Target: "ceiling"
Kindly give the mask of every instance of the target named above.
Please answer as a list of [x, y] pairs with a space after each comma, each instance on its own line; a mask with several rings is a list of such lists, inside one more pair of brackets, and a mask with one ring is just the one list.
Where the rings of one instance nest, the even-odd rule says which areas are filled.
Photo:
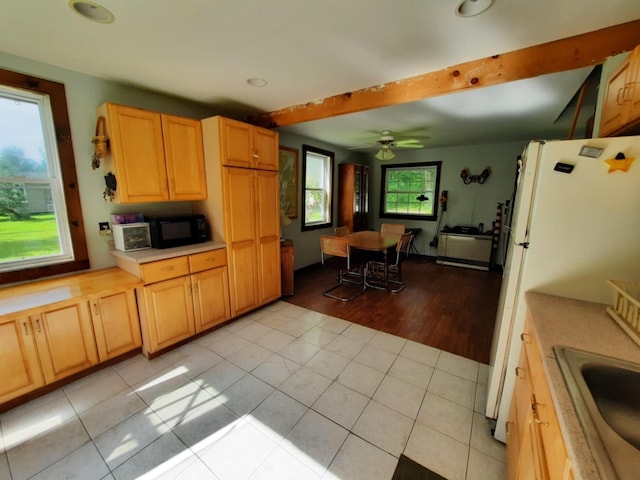
[[[69, 8], [66, 1], [21, 0], [1, 3], [0, 46], [5, 52], [125, 84], [169, 94], [212, 106], [217, 113], [242, 118], [418, 75], [465, 62], [640, 19], [639, 0], [589, 0], [497, 0], [484, 14], [463, 18], [454, 13], [459, 0], [324, 0], [320, 2], [293, 0], [134, 0], [98, 0], [115, 15], [115, 22], [107, 24], [92, 23]], [[495, 142], [533, 138], [563, 138], [567, 134], [575, 109], [569, 104], [592, 69], [587, 68], [437, 97], [427, 100], [287, 126], [285, 130], [346, 147], [361, 145], [375, 140], [382, 129], [423, 139], [426, 147]], [[586, 117], [593, 112], [595, 82], [590, 82], [592, 89], [582, 110]], [[249, 78], [263, 78], [269, 83], [260, 89], [246, 83]]]

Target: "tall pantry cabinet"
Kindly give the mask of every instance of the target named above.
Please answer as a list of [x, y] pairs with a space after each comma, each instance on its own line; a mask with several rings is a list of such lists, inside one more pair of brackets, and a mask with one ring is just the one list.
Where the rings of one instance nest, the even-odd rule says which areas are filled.
[[226, 242], [228, 270], [229, 274], [232, 317], [245, 313], [281, 297], [279, 185], [278, 176], [278, 133], [273, 131], [223, 117], [216, 116], [202, 120], [208, 194], [207, 200], [193, 204], [196, 210], [207, 215], [211, 225], [213, 240]]
[[339, 226], [348, 226], [351, 232], [364, 230], [368, 229], [368, 167], [363, 165], [349, 163], [339, 164], [338, 223]]

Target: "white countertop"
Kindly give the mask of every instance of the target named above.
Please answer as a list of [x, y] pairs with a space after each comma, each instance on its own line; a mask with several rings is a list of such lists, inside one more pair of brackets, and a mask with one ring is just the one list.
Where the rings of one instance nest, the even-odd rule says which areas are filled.
[[110, 252], [113, 256], [117, 257], [140, 264], [161, 260], [218, 249], [225, 248], [225, 242], [220, 242], [209, 241], [207, 242], [184, 246], [162, 249], [157, 249], [153, 248], [128, 252], [124, 252], [117, 250], [113, 250]]
[[543, 365], [560, 423], [576, 480], [599, 480], [600, 477], [576, 414], [559, 367], [552, 349], [554, 345], [563, 345], [634, 362], [640, 363], [640, 348], [606, 312], [607, 305], [581, 301], [532, 292], [527, 292], [526, 301], [532, 315], [532, 325], [541, 349]]

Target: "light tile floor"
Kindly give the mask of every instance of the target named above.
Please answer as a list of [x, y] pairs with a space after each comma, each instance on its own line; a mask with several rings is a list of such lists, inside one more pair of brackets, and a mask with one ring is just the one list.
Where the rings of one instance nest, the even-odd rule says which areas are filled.
[[493, 439], [482, 411], [486, 396], [487, 366], [437, 349], [282, 302], [278, 302], [150, 361], [140, 355], [105, 369], [0, 415], [0, 479], [205, 479], [390, 480], [401, 452], [450, 480], [505, 479], [505, 446]]

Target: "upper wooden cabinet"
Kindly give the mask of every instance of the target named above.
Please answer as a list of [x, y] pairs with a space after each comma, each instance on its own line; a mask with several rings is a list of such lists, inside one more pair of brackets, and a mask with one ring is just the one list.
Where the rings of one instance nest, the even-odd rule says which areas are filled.
[[599, 135], [603, 137], [616, 135], [640, 133], [640, 44], [630, 54], [617, 69], [613, 71], [607, 82], [601, 118]]
[[105, 174], [111, 172], [116, 176], [117, 185], [115, 201], [121, 203], [140, 203], [170, 201], [183, 201], [200, 200], [206, 198], [206, 185], [200, 121], [111, 103], [106, 103], [98, 108], [98, 116], [105, 117], [110, 146], [110, 154], [103, 159]]
[[277, 132], [223, 117], [217, 117], [218, 123], [222, 165], [267, 170], [278, 170], [279, 159], [278, 154], [278, 137]]

